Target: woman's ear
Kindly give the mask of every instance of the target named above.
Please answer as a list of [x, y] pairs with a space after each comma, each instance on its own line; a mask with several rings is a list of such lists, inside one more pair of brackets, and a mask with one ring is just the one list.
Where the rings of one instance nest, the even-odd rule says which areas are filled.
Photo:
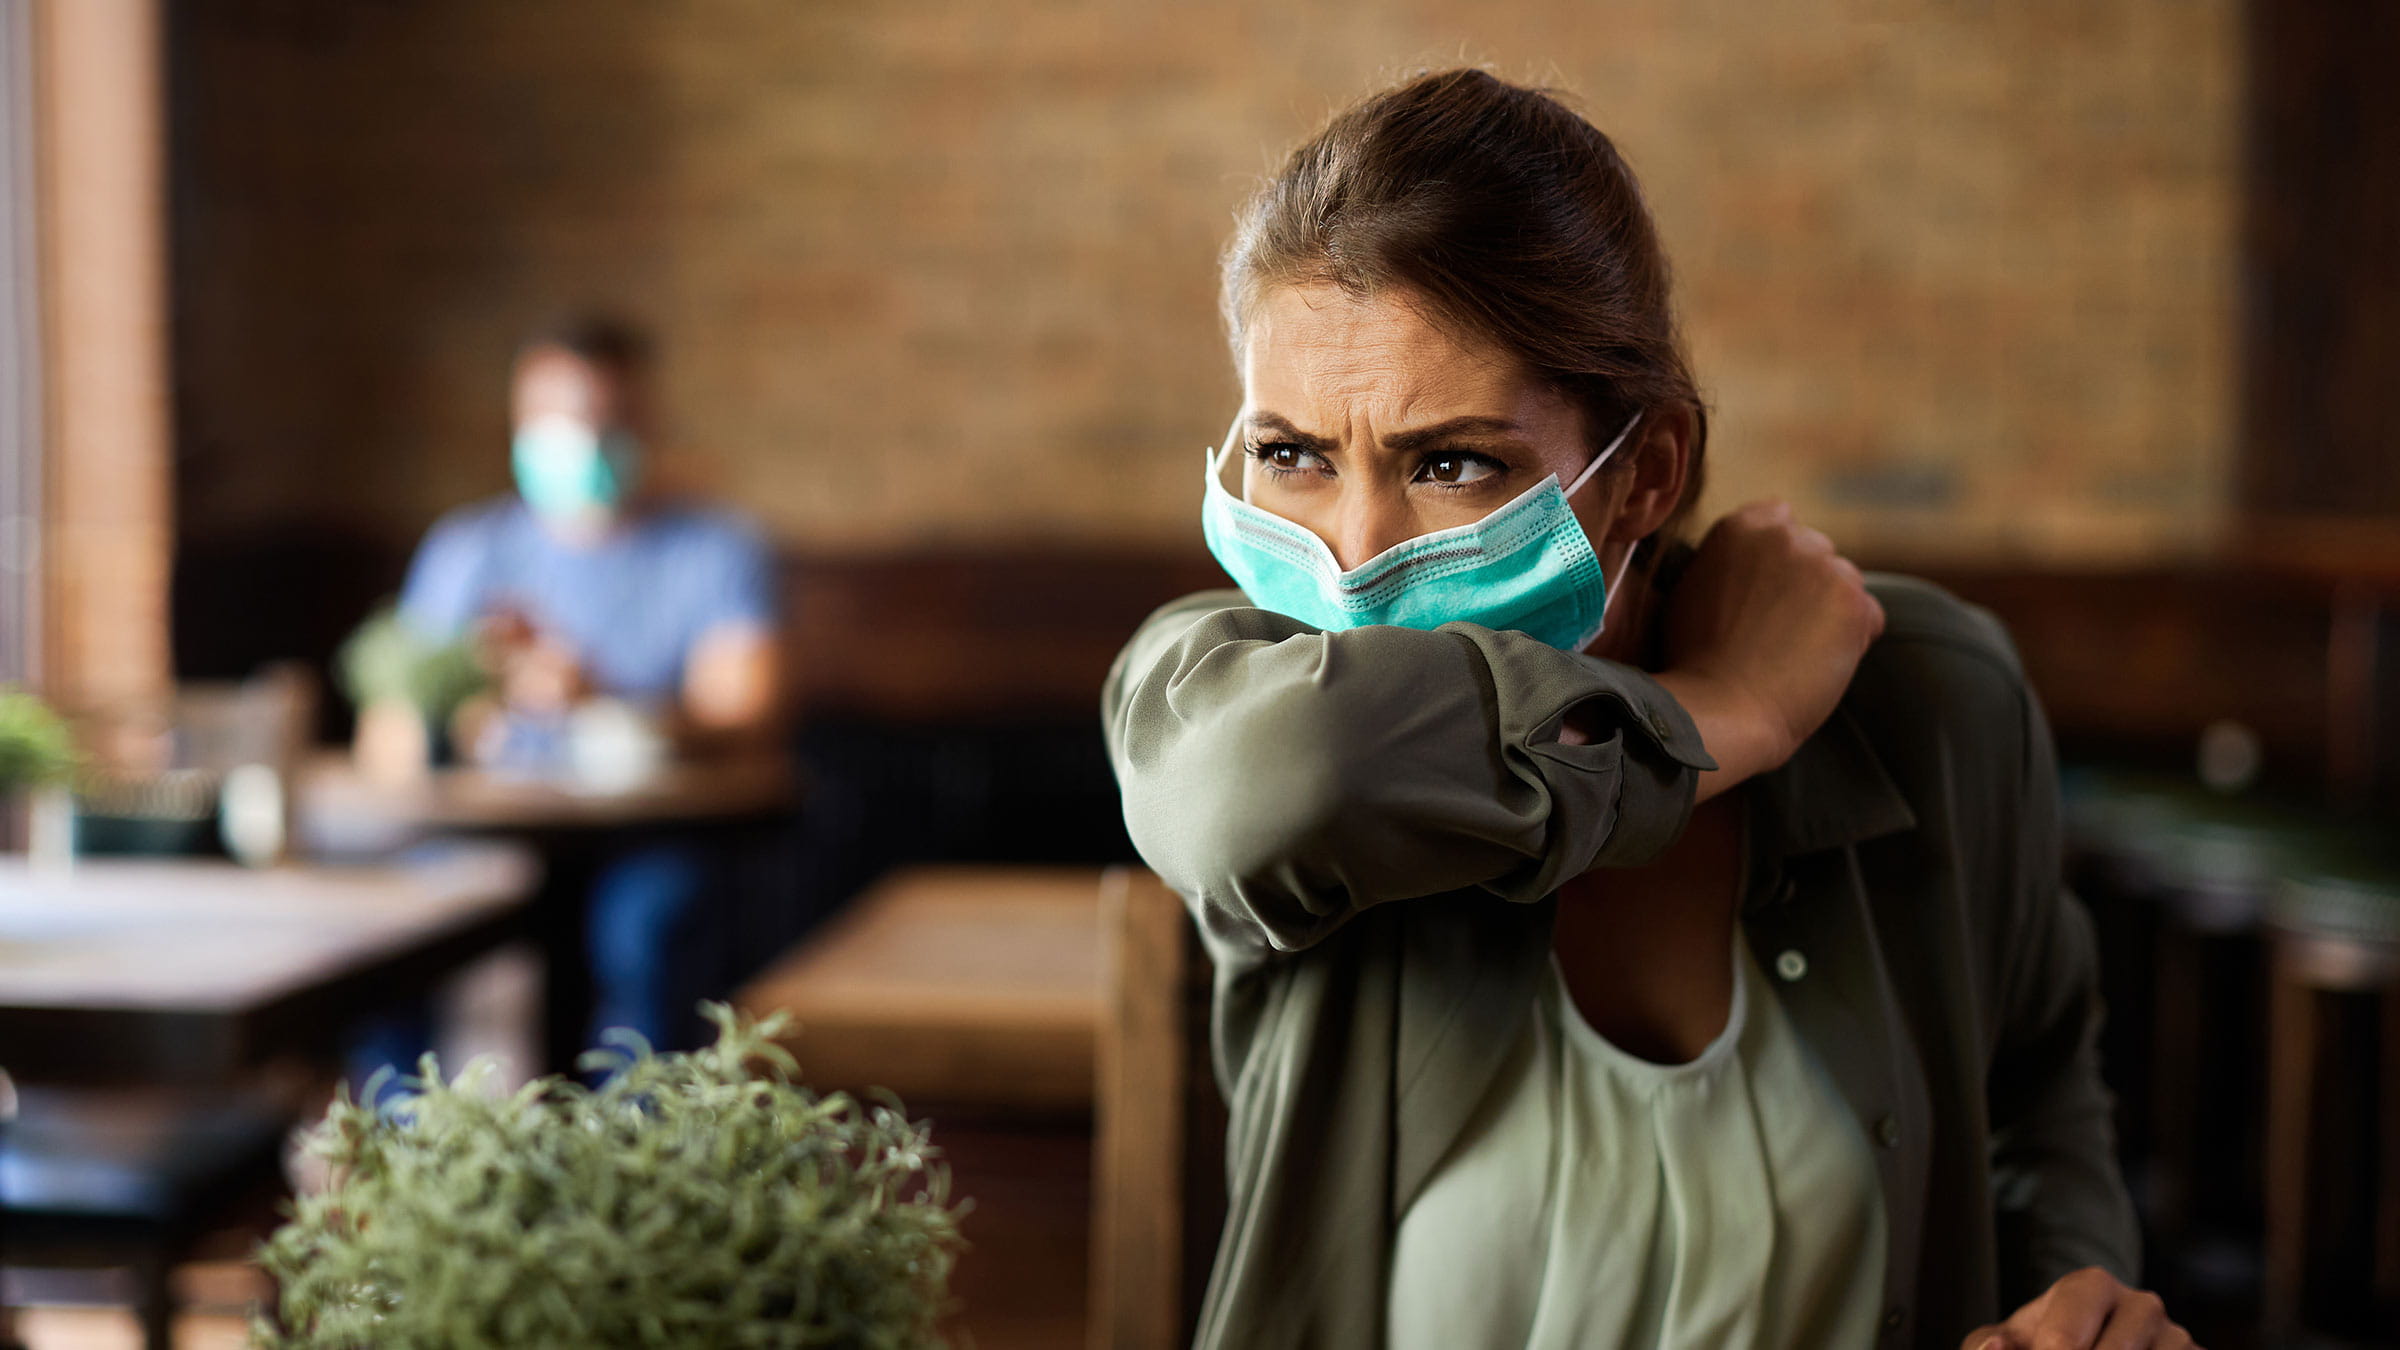
[[1608, 533], [1611, 540], [1636, 540], [1649, 537], [1665, 526], [1681, 503], [1689, 476], [1691, 443], [1695, 427], [1694, 415], [1688, 407], [1677, 406], [1654, 410], [1646, 416], [1621, 454], [1629, 456], [1633, 479]]

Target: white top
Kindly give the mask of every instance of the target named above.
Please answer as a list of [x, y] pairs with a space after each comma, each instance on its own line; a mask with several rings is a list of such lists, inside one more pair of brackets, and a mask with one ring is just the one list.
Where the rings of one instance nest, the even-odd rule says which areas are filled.
[[1398, 1224], [1387, 1304], [1392, 1350], [1562, 1350], [1566, 1347], [1827, 1348], [1872, 1345], [1877, 1333], [1888, 1234], [1872, 1148], [1831, 1078], [1795, 1033], [1738, 928], [1734, 992], [1726, 1027], [1697, 1058], [1681, 1064], [1655, 1064], [1614, 1047], [1575, 1010], [1554, 956], [1539, 989], [1536, 1014], [1507, 1055], [1489, 1095]]

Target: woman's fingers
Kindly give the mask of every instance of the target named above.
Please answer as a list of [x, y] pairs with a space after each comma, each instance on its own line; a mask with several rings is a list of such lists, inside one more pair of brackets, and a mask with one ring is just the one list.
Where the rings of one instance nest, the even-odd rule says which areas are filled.
[[2192, 1350], [2191, 1337], [2167, 1317], [2162, 1300], [2155, 1293], [2126, 1286], [2105, 1270], [2092, 1266], [2059, 1279], [2045, 1294], [2020, 1309], [2004, 1326], [2029, 1350]]
[[2040, 1298], [2010, 1320], [2012, 1328], [2020, 1326], [2019, 1319], [2032, 1313], [2027, 1338], [2029, 1350], [2094, 1350], [2098, 1338], [2124, 1288], [2104, 1270], [2090, 1266], [2060, 1279]]
[[1708, 533], [1675, 596], [1667, 630], [1670, 669], [1706, 678], [1740, 693], [1739, 701], [1759, 710], [1761, 740], [1779, 748], [1763, 767], [1777, 765], [1831, 713], [1867, 647], [1882, 630], [1883, 616], [1855, 565], [1841, 557], [1828, 535], [1797, 523], [1788, 502], [1771, 500], [1749, 503], [1720, 519]]
[[1753, 527], [1786, 523], [1792, 519], [1792, 508], [1787, 500], [1771, 497], [1753, 501], [1736, 508], [1719, 522], [1720, 526], [1730, 524], [1736, 527]]
[[2039, 1296], [2020, 1307], [2005, 1323], [1977, 1328], [1962, 1341], [1962, 1350], [2197, 1350], [2188, 1332], [2168, 1319], [2161, 1299], [2156, 1294], [2124, 1285], [2102, 1268], [2090, 1267], [2065, 1276]]
[[2097, 1343], [2098, 1350], [2157, 1350], [2171, 1325], [2166, 1316], [2162, 1300], [2152, 1291], [2127, 1291], [2117, 1300]]

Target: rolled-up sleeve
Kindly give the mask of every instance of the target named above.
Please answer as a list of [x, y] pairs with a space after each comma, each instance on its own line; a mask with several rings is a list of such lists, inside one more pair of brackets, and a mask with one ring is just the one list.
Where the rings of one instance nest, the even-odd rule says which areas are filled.
[[[1640, 670], [1552, 648], [1523, 635], [1456, 623], [1429, 632], [1381, 626], [1329, 633], [1248, 605], [1237, 592], [1212, 592], [1181, 600], [1152, 616], [1120, 655], [1104, 693], [1103, 721], [1132, 839], [1149, 865], [1195, 905], [1211, 935], [1288, 952], [1311, 946], [1365, 906], [1477, 888], [1502, 901], [1533, 902], [1590, 868], [1638, 864], [1656, 855], [1682, 831], [1701, 769], [1714, 768], [1687, 713]], [[1591, 733], [1587, 744], [1560, 744], [1559, 727], [1571, 710]]]

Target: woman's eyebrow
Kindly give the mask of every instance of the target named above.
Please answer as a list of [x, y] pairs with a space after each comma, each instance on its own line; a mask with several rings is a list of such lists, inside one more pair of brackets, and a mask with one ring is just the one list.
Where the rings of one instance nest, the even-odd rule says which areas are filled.
[[1389, 451], [1406, 452], [1422, 448], [1453, 436], [1465, 433], [1513, 433], [1521, 430], [1518, 424], [1506, 418], [1470, 415], [1454, 418], [1426, 427], [1392, 434], [1383, 438], [1382, 444]]
[[1247, 420], [1254, 429], [1263, 428], [1286, 438], [1309, 451], [1323, 453], [1338, 449], [1338, 440], [1303, 432], [1282, 415], [1271, 412], [1255, 412]]
[[[1469, 415], [1449, 419], [1427, 427], [1395, 433], [1382, 439], [1382, 445], [1389, 452], [1404, 453], [1422, 448], [1456, 435], [1473, 433], [1506, 434], [1521, 431], [1519, 424], [1507, 418], [1483, 415]], [[1338, 449], [1338, 440], [1305, 432], [1277, 412], [1254, 412], [1247, 420], [1252, 428], [1268, 430], [1314, 452], [1328, 452]]]

